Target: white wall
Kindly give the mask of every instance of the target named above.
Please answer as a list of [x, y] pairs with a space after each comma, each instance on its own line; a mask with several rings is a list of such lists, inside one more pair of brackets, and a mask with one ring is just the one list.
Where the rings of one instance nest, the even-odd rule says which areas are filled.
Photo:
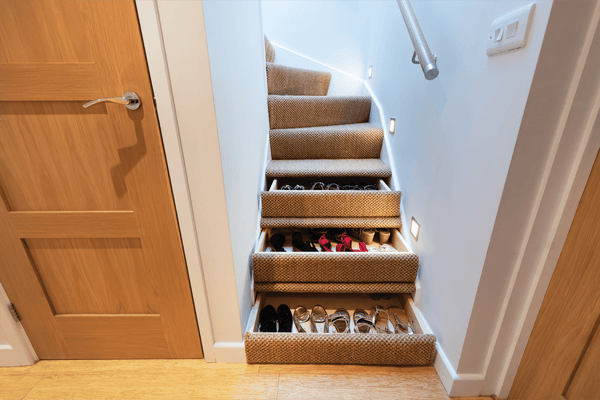
[[204, 16], [220, 149], [234, 267], [242, 327], [245, 327], [251, 308], [251, 280], [250, 263], [257, 235], [259, 216], [259, 193], [264, 185], [264, 168], [267, 136], [269, 131], [264, 42], [261, 21], [261, 4], [257, 1], [204, 1]]
[[263, 32], [276, 47], [275, 63], [309, 69], [324, 71], [333, 73], [328, 95], [360, 95], [364, 89], [361, 80], [366, 77], [365, 57], [367, 53], [368, 21], [366, 17], [369, 7], [368, 2], [355, 0], [308, 1], [268, 1], [262, 0]]
[[387, 137], [390, 152], [395, 164], [394, 173], [402, 191], [406, 221], [414, 216], [422, 226], [419, 241], [412, 246], [421, 259], [417, 303], [434, 333], [453, 373], [457, 371], [476, 294], [507, 174], [532, 81], [552, 3], [548, 1], [538, 1], [528, 45], [520, 50], [490, 58], [485, 53], [491, 23], [494, 19], [532, 2], [528, 1], [413, 1], [413, 7], [432, 52], [437, 55], [440, 76], [432, 81], [426, 81], [419, 66], [410, 63], [413, 48], [396, 1], [371, 2], [369, 49], [366, 65], [374, 65], [373, 79], [367, 80], [382, 107], [385, 121], [396, 117], [396, 133]]
[[11, 314], [6, 306], [9, 300], [1, 284], [0, 285], [0, 367], [10, 367], [31, 365], [38, 360], [36, 353], [31, 345], [25, 332], [22, 326], [13, 319]]

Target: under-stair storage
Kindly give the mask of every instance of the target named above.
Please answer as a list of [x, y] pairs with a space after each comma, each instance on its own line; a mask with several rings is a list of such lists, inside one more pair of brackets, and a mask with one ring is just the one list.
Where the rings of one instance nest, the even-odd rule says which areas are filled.
[[[267, 65], [270, 159], [265, 171], [268, 189], [261, 192], [261, 231], [252, 260], [254, 292], [258, 294], [244, 339], [247, 363], [361, 364], [382, 365], [431, 365], [434, 357], [436, 338], [429, 332], [424, 332], [410, 295], [414, 290], [420, 260], [401, 235], [401, 192], [389, 189], [393, 171], [381, 158], [385, 130], [369, 122], [372, 103], [369, 96], [327, 96], [331, 74], [273, 64], [274, 50], [267, 40]], [[393, 307], [407, 311], [399, 321], [380, 317]], [[290, 329], [290, 309], [274, 310], [281, 305], [286, 305], [304, 317]], [[324, 326], [333, 326], [332, 330], [319, 329], [314, 323], [302, 328], [300, 324], [318, 320]], [[358, 326], [355, 331], [354, 313], [357, 309]], [[259, 323], [262, 310], [264, 323]]]
[[[388, 249], [390, 245], [396, 250], [392, 252], [378, 252], [381, 243], [374, 241], [368, 245], [369, 252], [358, 252], [358, 241], [352, 241], [354, 252], [335, 252], [335, 244], [329, 253], [320, 248], [315, 252], [301, 252], [293, 247], [291, 237], [298, 229], [283, 229], [264, 229], [260, 236], [258, 251], [253, 254], [253, 264], [254, 286], [256, 292], [334, 293], [409, 293], [414, 291], [419, 262], [418, 256], [407, 249], [405, 241], [397, 229], [391, 229]], [[285, 234], [284, 252], [276, 252], [269, 243], [269, 237], [279, 233]], [[309, 238], [309, 233], [303, 232], [303, 238]]]
[[274, 179], [269, 191], [261, 192], [262, 212], [262, 217], [294, 217], [314, 218], [323, 217], [400, 217], [400, 209], [401, 191], [393, 191], [381, 180], [369, 186], [377, 190], [280, 190], [284, 186], [292, 187], [292, 185], [279, 185], [280, 180]]
[[[409, 365], [431, 365], [435, 354], [435, 336], [424, 332], [415, 314], [413, 302], [407, 295], [394, 296], [389, 299], [375, 299], [366, 295], [321, 294], [317, 295], [259, 293], [250, 317], [249, 329], [245, 336], [245, 350], [248, 363], [317, 364]], [[313, 333], [309, 325], [304, 326], [306, 333], [299, 333], [295, 325], [290, 333], [272, 333], [260, 332], [259, 321], [260, 310], [269, 304], [276, 308], [281, 304], [287, 304], [292, 311], [299, 306], [304, 306], [309, 310], [316, 305], [324, 306], [328, 314], [333, 314], [338, 308], [345, 308], [352, 317], [357, 308], [369, 310], [379, 306], [384, 308], [399, 307], [406, 311], [412, 333], [355, 333], [353, 317], [350, 320], [350, 333]], [[388, 329], [394, 332], [393, 321], [388, 321]], [[323, 332], [321, 328], [317, 327], [317, 332]]]

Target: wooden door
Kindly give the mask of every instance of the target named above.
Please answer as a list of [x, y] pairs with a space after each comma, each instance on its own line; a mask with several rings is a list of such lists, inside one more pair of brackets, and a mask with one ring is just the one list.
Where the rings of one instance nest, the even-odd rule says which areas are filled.
[[555, 399], [582, 400], [600, 399], [600, 195], [600, 155], [595, 162], [538, 316], [509, 396], [509, 400], [551, 400]]
[[[44, 359], [163, 358], [202, 358], [198, 330], [159, 129], [134, 0], [73, 1], [69, 0], [0, 0], [0, 279], [22, 319], [22, 323], [39, 357]], [[121, 96], [126, 92], [135, 92], [141, 100], [141, 107], [135, 111], [118, 104], [106, 103], [83, 109], [82, 104], [93, 99]]]

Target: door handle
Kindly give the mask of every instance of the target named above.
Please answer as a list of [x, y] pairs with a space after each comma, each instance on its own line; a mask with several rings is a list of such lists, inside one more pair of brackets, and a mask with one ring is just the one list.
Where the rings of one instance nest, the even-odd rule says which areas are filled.
[[135, 110], [139, 108], [141, 104], [139, 97], [133, 92], [127, 92], [121, 97], [105, 98], [94, 100], [84, 104], [82, 108], [86, 108], [100, 103], [109, 102], [125, 105], [129, 110]]

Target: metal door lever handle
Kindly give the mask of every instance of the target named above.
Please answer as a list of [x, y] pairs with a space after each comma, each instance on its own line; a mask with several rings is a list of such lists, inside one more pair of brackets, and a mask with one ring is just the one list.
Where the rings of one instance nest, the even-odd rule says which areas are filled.
[[125, 105], [128, 109], [135, 110], [139, 108], [141, 104], [139, 97], [133, 92], [127, 92], [121, 97], [104, 98], [95, 100], [84, 104], [82, 108], [87, 108], [94, 105], [99, 103], [110, 102]]

